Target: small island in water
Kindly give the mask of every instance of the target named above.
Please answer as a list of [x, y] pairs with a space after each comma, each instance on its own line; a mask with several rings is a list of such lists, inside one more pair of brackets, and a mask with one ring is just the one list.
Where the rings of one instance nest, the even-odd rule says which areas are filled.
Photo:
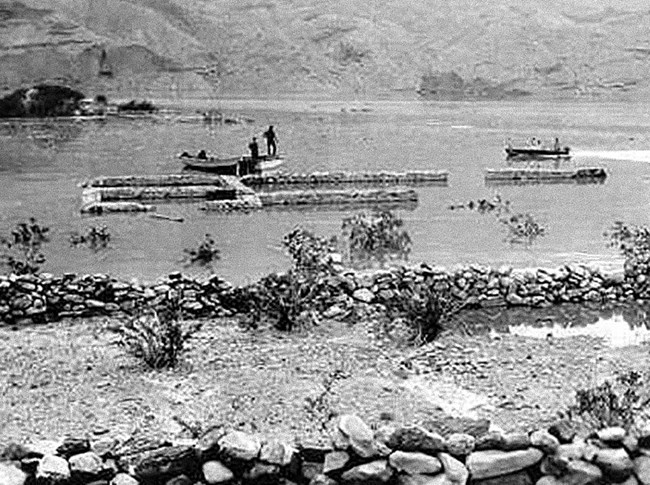
[[33, 117], [73, 116], [79, 111], [80, 101], [84, 98], [84, 94], [68, 87], [57, 85], [49, 85], [43, 84], [27, 88], [21, 88], [0, 99], [0, 118]]

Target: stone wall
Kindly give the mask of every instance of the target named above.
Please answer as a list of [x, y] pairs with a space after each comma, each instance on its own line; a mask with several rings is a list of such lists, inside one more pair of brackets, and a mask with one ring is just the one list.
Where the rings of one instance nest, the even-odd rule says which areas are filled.
[[[510, 267], [493, 268], [479, 265], [470, 265], [451, 269], [431, 267], [424, 264], [417, 267], [404, 267], [372, 272], [354, 272], [339, 265], [339, 273], [329, 278], [325, 287], [330, 294], [339, 296], [334, 304], [360, 302], [372, 304], [385, 302], [397, 293], [411, 291], [418, 286], [427, 286], [439, 291], [448, 291], [458, 303], [477, 308], [524, 306], [529, 307], [547, 307], [555, 304], [587, 302], [601, 304], [650, 299], [650, 285], [647, 278], [648, 267], [626, 268], [625, 272], [608, 272], [582, 265], [572, 264], [553, 269], [514, 269]], [[192, 278], [176, 272], [150, 285], [120, 281], [103, 274], [89, 275], [0, 275], [0, 319], [7, 323], [57, 320], [65, 317], [103, 315], [132, 310], [139, 306], [159, 303], [168, 297], [171, 289], [180, 297], [182, 308], [187, 317], [207, 317], [223, 315], [238, 308], [224, 308], [224, 301], [233, 290], [232, 286], [217, 276], [206, 278]]]
[[549, 427], [531, 432], [506, 433], [477, 427], [461, 432], [431, 423], [424, 427], [416, 425], [403, 426], [388, 422], [374, 431], [356, 415], [342, 415], [334, 428], [328, 444], [291, 443], [216, 426], [197, 434], [197, 438], [174, 442], [114, 436], [108, 431], [102, 438], [67, 438], [61, 441], [0, 447], [0, 481], [1, 485], [50, 484], [136, 485], [140, 483], [167, 485], [221, 484], [398, 485], [527, 485], [650, 484], [650, 426], [640, 426], [629, 432], [619, 427], [604, 428], [583, 437], [576, 437], [571, 421], [558, 421]]

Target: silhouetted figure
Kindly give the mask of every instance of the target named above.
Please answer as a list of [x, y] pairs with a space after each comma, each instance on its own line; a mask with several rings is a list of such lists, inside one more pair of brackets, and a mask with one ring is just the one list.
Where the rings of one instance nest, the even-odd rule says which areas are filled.
[[257, 140], [254, 136], [251, 142], [248, 146], [249, 149], [251, 154], [251, 159], [255, 160], [259, 159], [259, 148], [257, 142]]
[[559, 140], [560, 139], [556, 137], [555, 139], [554, 148], [555, 151], [559, 151], [561, 148]]
[[205, 160], [207, 159], [207, 155], [205, 150], [202, 150], [198, 153], [197, 158], [200, 159]]
[[276, 143], [277, 141], [277, 137], [273, 129], [273, 124], [268, 129], [263, 135], [266, 139], [267, 145], [267, 156], [275, 156], [277, 152], [277, 147]]

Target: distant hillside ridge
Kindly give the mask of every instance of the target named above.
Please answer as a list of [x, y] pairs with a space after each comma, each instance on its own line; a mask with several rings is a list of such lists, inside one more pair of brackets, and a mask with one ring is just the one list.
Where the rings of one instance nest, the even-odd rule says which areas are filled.
[[612, 0], [529, 0], [524, 4], [515, 0], [371, 0], [364, 2], [329, 0], [0, 0], [0, 86], [7, 91], [41, 82], [61, 82], [89, 92], [125, 93], [131, 97], [145, 97], [148, 91], [180, 96], [198, 90], [221, 96], [232, 94], [272, 95], [282, 93], [342, 93], [362, 97], [380, 93], [405, 92], [438, 99], [472, 98], [498, 99], [519, 96], [573, 97], [577, 96], [650, 98], [650, 8], [645, 0], [629, 0], [623, 3]]

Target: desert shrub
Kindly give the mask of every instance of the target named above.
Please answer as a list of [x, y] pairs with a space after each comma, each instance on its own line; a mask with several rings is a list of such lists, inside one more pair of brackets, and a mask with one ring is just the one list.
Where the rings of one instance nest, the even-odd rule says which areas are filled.
[[325, 308], [330, 301], [331, 295], [327, 279], [334, 274], [334, 265], [331, 258], [332, 240], [315, 236], [314, 234], [298, 226], [284, 237], [283, 243], [292, 259], [292, 266], [286, 273], [280, 274], [274, 273], [266, 276], [256, 283], [234, 295], [240, 304], [243, 300], [247, 300], [238, 310], [248, 312], [248, 325], [256, 329], [262, 321], [268, 321], [278, 330], [289, 331], [316, 323], [318, 319], [316, 312]]
[[648, 265], [650, 262], [650, 228], [643, 226], [629, 225], [617, 220], [605, 233], [605, 237], [609, 239], [610, 246], [617, 248], [626, 259], [626, 268], [628, 270], [641, 265]]
[[168, 299], [156, 308], [148, 308], [127, 319], [125, 323], [115, 329], [119, 336], [118, 344], [132, 355], [140, 359], [148, 366], [153, 369], [171, 368], [176, 365], [187, 341], [197, 329], [196, 327], [184, 330], [180, 319], [181, 313], [179, 300], [176, 296]]
[[452, 315], [461, 310], [462, 304], [455, 301], [448, 290], [437, 290], [430, 286], [423, 284], [409, 286], [405, 285], [392, 292], [390, 297], [382, 301], [386, 309], [386, 317], [389, 322], [400, 321], [409, 328], [410, 334], [407, 339], [408, 343], [418, 345], [433, 341], [443, 330], [445, 321]]
[[195, 265], [208, 267], [220, 259], [220, 251], [214, 239], [210, 234], [206, 234], [203, 239], [196, 248], [188, 248], [184, 249], [185, 257], [185, 266], [191, 266]]
[[41, 250], [42, 246], [49, 241], [48, 233], [49, 228], [38, 223], [36, 219], [32, 217], [26, 222], [17, 224], [11, 232], [10, 236], [1, 238], [0, 243], [2, 250], [0, 257], [4, 264], [12, 272], [18, 274], [36, 274], [46, 259]]
[[342, 223], [342, 242], [348, 248], [350, 262], [357, 266], [366, 266], [375, 261], [383, 264], [390, 258], [407, 259], [412, 243], [407, 231], [403, 229], [403, 221], [391, 212], [375, 210], [371, 212], [362, 212], [344, 219]]
[[591, 424], [598, 427], [617, 426], [628, 428], [632, 425], [641, 400], [640, 391], [643, 384], [643, 379], [641, 373], [635, 371], [631, 371], [615, 378], [614, 382], [606, 381], [596, 387], [576, 391], [576, 403], [569, 408], [570, 417], [579, 417]]
[[88, 228], [85, 233], [74, 232], [70, 236], [70, 245], [74, 247], [82, 245], [86, 246], [93, 251], [98, 251], [107, 247], [111, 237], [111, 235], [106, 225], [102, 224], [94, 226]]

